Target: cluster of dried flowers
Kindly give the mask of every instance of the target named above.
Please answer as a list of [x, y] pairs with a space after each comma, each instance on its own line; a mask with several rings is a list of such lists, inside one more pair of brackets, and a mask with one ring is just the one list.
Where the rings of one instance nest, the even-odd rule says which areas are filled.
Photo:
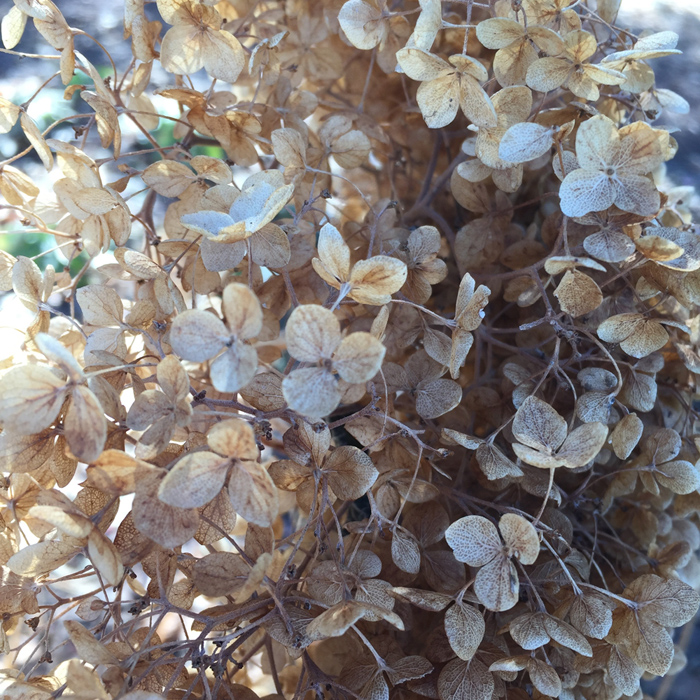
[[[54, 50], [58, 79], [80, 111], [41, 130], [22, 105], [0, 98], [0, 130], [23, 129], [30, 147], [0, 163], [0, 191], [19, 226], [54, 237], [67, 256], [88, 258], [78, 274], [2, 253], [0, 283], [34, 313], [21, 353], [5, 359], [0, 380], [1, 647], [14, 667], [2, 671], [3, 698], [150, 699], [156, 698], [476, 700], [641, 698], [640, 678], [680, 670], [684, 652], [674, 647], [673, 629], [692, 621], [700, 603], [700, 435], [695, 391], [700, 367], [700, 240], [684, 203], [689, 189], [666, 186], [662, 166], [678, 149], [672, 134], [653, 123], [664, 112], [688, 109], [683, 98], [654, 84], [653, 60], [678, 52], [672, 32], [636, 36], [614, 24], [619, 0], [396, 0], [203, 0], [127, 0], [124, 28], [134, 59], [104, 78], [75, 46], [93, 37], [68, 25], [52, 0], [17, 0], [2, 22], [2, 40], [11, 54], [31, 24]], [[61, 174], [44, 192], [13, 163], [26, 156]], [[125, 125], [142, 134], [137, 150], [121, 152]], [[174, 124], [174, 143], [158, 143], [160, 120]]]

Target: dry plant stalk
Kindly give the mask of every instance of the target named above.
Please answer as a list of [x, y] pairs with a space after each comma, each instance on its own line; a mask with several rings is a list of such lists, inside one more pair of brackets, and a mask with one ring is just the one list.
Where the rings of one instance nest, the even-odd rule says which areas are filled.
[[[671, 132], [653, 124], [664, 111], [688, 111], [683, 98], [655, 84], [653, 62], [677, 51], [673, 32], [635, 35], [615, 24], [619, 0], [420, 1], [126, 0], [124, 27], [134, 58], [103, 77], [78, 49], [96, 38], [68, 24], [51, 0], [16, 0], [1, 24], [5, 49], [15, 55], [24, 31], [38, 31], [55, 52], [56, 74], [79, 113], [40, 129], [24, 105], [0, 99], [0, 130], [23, 129], [29, 148], [0, 163], [2, 206], [25, 230], [52, 236], [70, 260], [84, 254], [87, 262], [76, 275], [29, 258], [0, 255], [0, 284], [33, 313], [21, 351], [5, 360], [0, 381], [1, 524], [2, 698], [148, 700], [157, 698], [475, 700], [642, 698], [640, 678], [677, 672], [684, 664], [672, 630], [692, 620], [700, 603], [700, 487], [697, 394], [700, 285], [700, 239], [684, 203], [690, 192], [664, 184], [663, 166], [678, 150]], [[55, 174], [52, 192], [41, 190], [20, 167], [36, 158]], [[168, 143], [158, 124], [174, 127]]]

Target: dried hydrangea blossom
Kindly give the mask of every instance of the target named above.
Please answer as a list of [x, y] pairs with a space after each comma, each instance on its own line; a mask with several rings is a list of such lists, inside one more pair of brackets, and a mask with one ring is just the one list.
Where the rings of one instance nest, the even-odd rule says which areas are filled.
[[[700, 442], [698, 434], [700, 235], [692, 220], [692, 188], [673, 186], [663, 171], [679, 144], [656, 120], [665, 111], [688, 113], [687, 102], [655, 80], [655, 63], [679, 52], [674, 32], [636, 35], [616, 25], [617, 1], [536, 0], [452, 3], [367, 0], [250, 3], [127, 0], [124, 19], [127, 59], [105, 39], [71, 26], [51, 0], [16, 0], [1, 24], [8, 61], [38, 59], [55, 75], [32, 95], [10, 92], [0, 99], [0, 133], [22, 142], [0, 164], [3, 221], [15, 240], [39, 236], [42, 249], [0, 250], [0, 290], [16, 297], [23, 312], [0, 360], [0, 648], [12, 667], [0, 679], [2, 697], [169, 698], [333, 698], [473, 700], [538, 697], [586, 700], [642, 696], [646, 677], [676, 673], [685, 661], [675, 629], [692, 621], [700, 604]], [[60, 80], [76, 109], [51, 124], [38, 119], [35, 100]], [[108, 74], [87, 59], [84, 45], [96, 40], [108, 57]], [[54, 53], [31, 46], [33, 29]], [[50, 181], [37, 177], [31, 158], [49, 172]]]

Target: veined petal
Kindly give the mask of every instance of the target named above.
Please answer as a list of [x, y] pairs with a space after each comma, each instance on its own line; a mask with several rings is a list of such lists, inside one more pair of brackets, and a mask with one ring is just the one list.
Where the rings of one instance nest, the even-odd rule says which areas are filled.
[[537, 60], [531, 64], [527, 72], [526, 79], [527, 85], [531, 88], [540, 92], [548, 92], [561, 86], [566, 80], [573, 67], [570, 62], [561, 58], [545, 57]]
[[651, 178], [639, 175], [626, 175], [617, 179], [616, 186], [616, 192], [613, 203], [621, 209], [644, 216], [650, 216], [656, 213], [660, 206], [660, 195]]
[[373, 48], [383, 41], [388, 32], [389, 26], [388, 18], [383, 18], [382, 13], [377, 5], [368, 3], [361, 0], [350, 0], [342, 6], [338, 16], [339, 23], [351, 43], [356, 47], [363, 50], [368, 50]]
[[630, 125], [620, 130], [621, 143], [620, 154], [616, 166], [624, 170], [625, 174], [645, 175], [651, 172], [661, 164], [665, 159], [659, 136], [659, 131], [642, 122], [638, 122]]
[[595, 37], [589, 32], [582, 30], [579, 30], [568, 33], [564, 38], [564, 43], [569, 54], [577, 63], [582, 63], [592, 56], [597, 51], [597, 42]]
[[512, 447], [517, 457], [528, 465], [544, 469], [551, 469], [563, 466], [563, 462], [555, 455], [549, 455], [531, 448], [525, 446], [515, 442]]
[[336, 408], [340, 401], [342, 395], [336, 379], [327, 369], [315, 367], [296, 369], [282, 381], [283, 394], [290, 408], [312, 418], [319, 418], [329, 414]]
[[445, 76], [453, 71], [452, 66], [442, 59], [423, 49], [408, 47], [398, 51], [396, 55], [397, 61], [402, 70], [413, 80], [422, 81], [432, 81]]
[[246, 386], [252, 379], [257, 369], [257, 352], [253, 347], [237, 339], [229, 349], [214, 360], [210, 368], [210, 376], [212, 383], [217, 390], [226, 393], [234, 393]]
[[476, 32], [478, 40], [485, 48], [492, 49], [502, 49], [517, 41], [525, 36], [525, 28], [514, 20], [505, 18], [490, 18], [482, 21], [477, 25]]
[[608, 209], [614, 202], [617, 195], [617, 188], [608, 176], [597, 170], [578, 169], [566, 176], [560, 188], [560, 204], [562, 212], [567, 216], [573, 217], [582, 216], [593, 211], [602, 211]]
[[582, 124], [579, 128], [576, 137], [576, 152], [579, 164], [581, 168], [593, 170], [603, 170], [607, 164], [614, 163], [620, 147], [620, 137], [614, 123], [607, 117], [603, 115], [596, 115]]
[[461, 76], [460, 105], [465, 115], [476, 125], [482, 127], [495, 127], [499, 121], [492, 103], [487, 94], [475, 79], [466, 75]]
[[227, 31], [221, 30], [210, 30], [202, 34], [199, 43], [199, 50], [205, 70], [212, 77], [232, 84], [237, 80], [245, 65], [245, 54], [241, 45], [237, 38]]
[[164, 69], [177, 75], [183, 75], [198, 72], [204, 65], [204, 56], [197, 48], [197, 39], [199, 32], [199, 28], [188, 24], [180, 24], [170, 28], [164, 36], [161, 46], [160, 60]]
[[211, 210], [205, 210], [194, 213], [186, 214], [181, 217], [181, 222], [186, 228], [209, 237], [218, 235], [219, 231], [235, 223], [233, 219], [227, 214]]
[[619, 85], [626, 81], [626, 77], [623, 73], [601, 65], [592, 64], [588, 64], [583, 67], [584, 71], [589, 78], [597, 83], [607, 85]]
[[461, 74], [468, 75], [479, 81], [486, 81], [488, 78], [488, 72], [482, 63], [476, 59], [460, 54], [449, 56], [449, 63], [453, 65]]
[[538, 58], [538, 52], [526, 38], [522, 40], [515, 42], [497, 52], [493, 64], [494, 73], [499, 83], [503, 86], [525, 85], [528, 69]]
[[498, 612], [509, 610], [517, 604], [519, 593], [519, 578], [514, 565], [509, 559], [503, 556], [498, 556], [478, 571], [475, 579], [474, 590], [480, 601], [490, 610]]
[[418, 105], [426, 123], [429, 128], [443, 128], [455, 120], [459, 107], [459, 79], [456, 72], [420, 84], [416, 97]]
[[564, 85], [576, 96], [589, 101], [594, 102], [598, 100], [600, 96], [599, 90], [595, 82], [587, 76], [587, 72], [583, 71], [573, 71]]

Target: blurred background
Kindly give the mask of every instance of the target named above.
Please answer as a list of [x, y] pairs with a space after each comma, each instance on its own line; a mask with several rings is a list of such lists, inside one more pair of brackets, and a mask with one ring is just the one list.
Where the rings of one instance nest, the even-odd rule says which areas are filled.
[[[681, 36], [678, 46], [684, 53], [655, 60], [653, 64], [657, 77], [657, 86], [672, 90], [683, 96], [691, 104], [688, 115], [664, 114], [655, 124], [679, 129], [674, 135], [679, 145], [678, 155], [667, 166], [667, 177], [677, 186], [697, 187], [700, 182], [700, 0], [623, 0], [617, 25], [635, 32], [672, 30]], [[100, 2], [93, 0], [54, 0], [70, 25], [89, 31], [109, 50], [117, 66], [127, 66], [131, 60], [130, 43], [123, 38], [123, 0]], [[700, 697], [700, 628], [690, 623], [680, 632], [677, 642], [687, 657], [687, 666], [677, 675], [645, 684], [645, 692], [656, 700], [693, 700]], [[51, 75], [56, 63], [0, 53], [0, 95], [16, 104], [24, 103]], [[50, 262], [59, 271], [69, 262], [60, 252], [50, 250], [56, 244], [45, 235], [12, 234], [13, 229], [21, 229], [16, 213], [0, 207], [0, 248], [14, 255], [34, 256], [43, 253], [37, 262], [43, 268]], [[56, 78], [31, 104], [29, 112], [42, 130], [56, 119], [89, 109], [78, 98], [64, 102], [61, 81]], [[0, 360], [11, 355], [22, 339], [20, 334], [10, 331], [10, 318], [13, 326], [24, 326], [23, 314], [29, 313], [9, 295], [0, 294]], [[105, 78], [111, 72], [105, 53], [90, 39], [78, 37], [75, 47], [90, 60]], [[0, 159], [10, 157], [28, 145], [18, 124], [11, 132], [0, 137]], [[29, 23], [24, 36], [16, 50], [35, 54], [55, 54]], [[61, 175], [55, 171], [47, 174], [40, 162], [23, 159], [22, 168], [43, 189]], [[124, 152], [149, 146], [135, 128], [129, 132], [129, 122], [123, 122]], [[172, 125], [162, 120], [156, 137], [163, 146], [172, 136]], [[64, 131], [56, 130], [51, 136], [68, 140], [74, 137], [67, 126]], [[156, 105], [159, 110], [173, 110], [173, 102], [164, 100]], [[80, 269], [86, 260], [81, 256], [71, 262], [70, 269]], [[4, 16], [12, 6], [11, 2], [1, 0], [0, 16]], [[75, 83], [83, 83], [82, 76], [76, 75]], [[149, 10], [156, 16], [154, 3]], [[156, 85], [160, 76], [154, 72]]]

